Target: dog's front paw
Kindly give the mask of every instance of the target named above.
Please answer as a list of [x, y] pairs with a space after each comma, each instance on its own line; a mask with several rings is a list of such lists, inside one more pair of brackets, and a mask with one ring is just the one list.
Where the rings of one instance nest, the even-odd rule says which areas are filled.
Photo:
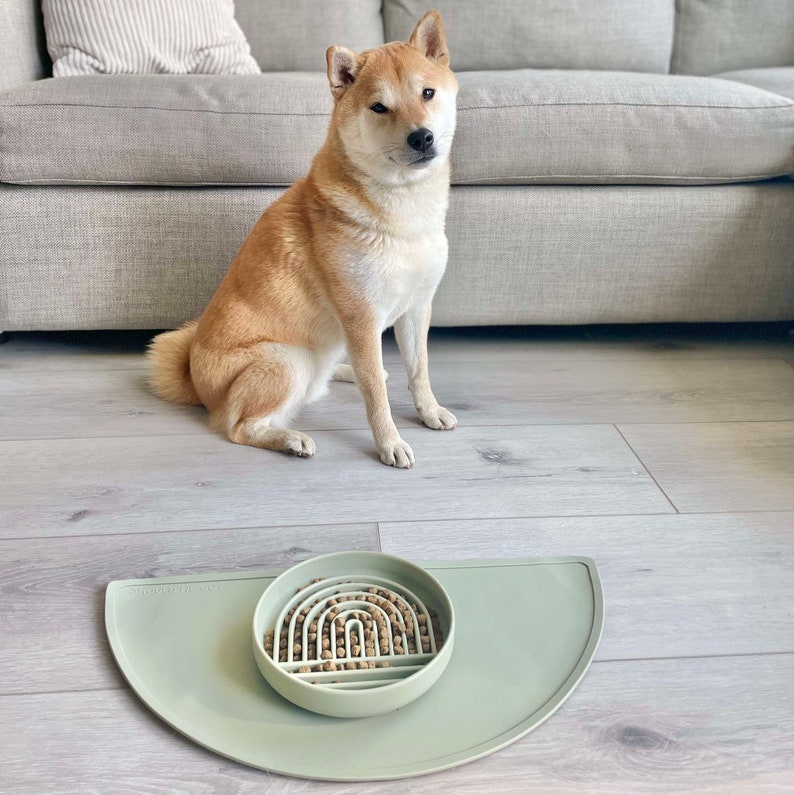
[[379, 446], [378, 449], [381, 461], [386, 465], [398, 468], [411, 468], [414, 463], [414, 456], [412, 450], [408, 444], [398, 436], [396, 439], [385, 443]]
[[290, 430], [285, 432], [283, 443], [283, 448], [284, 452], [303, 458], [312, 458], [316, 451], [316, 447], [314, 441], [307, 435], [297, 431]]
[[423, 423], [429, 428], [437, 430], [449, 430], [454, 429], [457, 425], [457, 420], [454, 414], [440, 406], [430, 409], [418, 410]]

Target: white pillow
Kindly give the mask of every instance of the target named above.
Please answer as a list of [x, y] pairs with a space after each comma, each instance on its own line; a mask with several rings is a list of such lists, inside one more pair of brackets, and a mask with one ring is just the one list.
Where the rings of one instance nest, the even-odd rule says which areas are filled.
[[234, 18], [233, 0], [43, 0], [42, 4], [48, 51], [53, 62], [54, 77], [95, 74], [258, 74], [261, 70], [251, 55], [247, 40]]

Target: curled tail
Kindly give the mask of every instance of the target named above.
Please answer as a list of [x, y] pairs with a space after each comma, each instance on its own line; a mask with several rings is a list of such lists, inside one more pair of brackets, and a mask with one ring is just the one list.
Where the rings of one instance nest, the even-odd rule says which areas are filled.
[[163, 399], [177, 403], [195, 405], [201, 404], [192, 382], [190, 372], [190, 348], [196, 332], [198, 321], [191, 321], [175, 331], [166, 332], [155, 337], [150, 344], [147, 354], [149, 365], [149, 383], [156, 394]]

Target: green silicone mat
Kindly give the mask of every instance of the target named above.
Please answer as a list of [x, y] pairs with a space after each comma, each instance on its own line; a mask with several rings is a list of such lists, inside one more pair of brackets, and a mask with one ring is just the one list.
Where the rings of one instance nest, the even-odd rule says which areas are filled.
[[278, 572], [269, 571], [118, 581], [109, 584], [106, 596], [106, 627], [113, 654], [129, 684], [146, 705], [171, 726], [204, 747], [245, 764], [283, 774], [325, 780], [363, 781], [409, 777], [442, 770], [482, 757], [521, 738], [553, 714], [569, 696], [587, 670], [599, 643], [604, 617], [603, 593], [595, 563], [587, 557], [493, 561], [434, 562], [422, 564], [449, 592], [458, 620], [454, 650], [447, 670], [428, 693], [399, 711], [374, 717], [354, 719], [332, 718], [305, 711], [280, 697], [264, 680], [254, 661], [251, 645], [251, 620], [256, 601]]

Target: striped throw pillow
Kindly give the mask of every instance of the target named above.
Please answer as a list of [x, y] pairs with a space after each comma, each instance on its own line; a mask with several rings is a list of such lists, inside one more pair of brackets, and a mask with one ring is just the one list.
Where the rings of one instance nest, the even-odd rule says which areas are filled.
[[261, 70], [251, 55], [246, 37], [235, 20], [233, 0], [42, 0], [47, 45], [55, 77], [94, 74], [258, 74]]

